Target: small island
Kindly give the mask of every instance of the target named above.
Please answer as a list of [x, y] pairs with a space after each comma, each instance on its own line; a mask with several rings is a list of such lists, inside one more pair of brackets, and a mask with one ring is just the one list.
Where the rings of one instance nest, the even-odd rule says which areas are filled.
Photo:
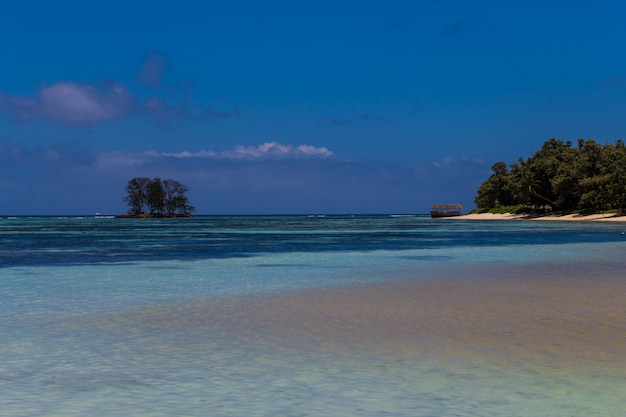
[[195, 211], [195, 207], [190, 204], [186, 194], [188, 190], [187, 186], [175, 180], [162, 180], [159, 178], [136, 177], [128, 181], [125, 189], [127, 194], [123, 201], [127, 203], [129, 207], [128, 213], [116, 216], [116, 218], [170, 218], [191, 217], [191, 213]]

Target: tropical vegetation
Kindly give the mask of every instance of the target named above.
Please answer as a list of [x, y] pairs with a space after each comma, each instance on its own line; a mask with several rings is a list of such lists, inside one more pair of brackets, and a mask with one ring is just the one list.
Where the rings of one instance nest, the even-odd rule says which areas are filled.
[[128, 181], [125, 188], [127, 195], [123, 199], [129, 206], [128, 214], [134, 216], [148, 215], [158, 217], [189, 216], [196, 208], [190, 204], [186, 194], [188, 190], [187, 186], [175, 180], [162, 180], [159, 178], [136, 177]]
[[477, 192], [475, 203], [479, 211], [509, 207], [529, 209], [540, 207], [557, 211], [603, 211], [610, 210], [624, 212], [626, 200], [626, 146], [622, 140], [602, 145], [592, 140], [579, 139], [576, 147], [569, 141], [565, 142], [553, 138], [546, 141], [541, 149], [525, 160], [521, 158], [515, 163], [508, 166], [503, 162], [498, 162], [492, 166], [492, 175], [482, 183]]

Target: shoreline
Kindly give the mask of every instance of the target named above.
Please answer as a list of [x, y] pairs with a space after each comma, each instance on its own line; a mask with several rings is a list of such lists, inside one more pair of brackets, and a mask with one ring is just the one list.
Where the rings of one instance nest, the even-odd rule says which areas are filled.
[[470, 220], [521, 220], [544, 221], [589, 221], [612, 222], [626, 222], [626, 215], [622, 214], [608, 213], [610, 214], [595, 214], [585, 215], [577, 214], [555, 215], [550, 214], [546, 215], [538, 215], [518, 214], [506, 213], [502, 214], [486, 213], [475, 214], [467, 214], [451, 217], [445, 217], [445, 219]]
[[189, 214], [149, 214], [143, 213], [141, 214], [125, 214], [115, 215], [114, 218], [119, 219], [155, 219], [176, 218], [188, 218], [193, 217]]

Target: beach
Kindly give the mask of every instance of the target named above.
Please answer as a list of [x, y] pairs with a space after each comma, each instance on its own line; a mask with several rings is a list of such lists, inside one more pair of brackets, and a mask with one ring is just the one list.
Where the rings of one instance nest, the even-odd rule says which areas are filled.
[[500, 214], [492, 213], [471, 213], [459, 216], [447, 217], [445, 219], [470, 220], [522, 220], [545, 221], [575, 221], [626, 222], [626, 215], [621, 215], [612, 213], [608, 214], [593, 214], [585, 215], [577, 214], [555, 215], [534, 215], [520, 214], [504, 213]]

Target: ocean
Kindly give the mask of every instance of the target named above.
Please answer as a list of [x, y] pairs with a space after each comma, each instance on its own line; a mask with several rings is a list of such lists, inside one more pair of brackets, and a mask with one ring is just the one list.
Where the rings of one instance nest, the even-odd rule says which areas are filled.
[[0, 416], [434, 416], [622, 416], [626, 407], [626, 236], [626, 223], [434, 219], [424, 216], [198, 216], [186, 219], [125, 219], [87, 217], [0, 217]]

